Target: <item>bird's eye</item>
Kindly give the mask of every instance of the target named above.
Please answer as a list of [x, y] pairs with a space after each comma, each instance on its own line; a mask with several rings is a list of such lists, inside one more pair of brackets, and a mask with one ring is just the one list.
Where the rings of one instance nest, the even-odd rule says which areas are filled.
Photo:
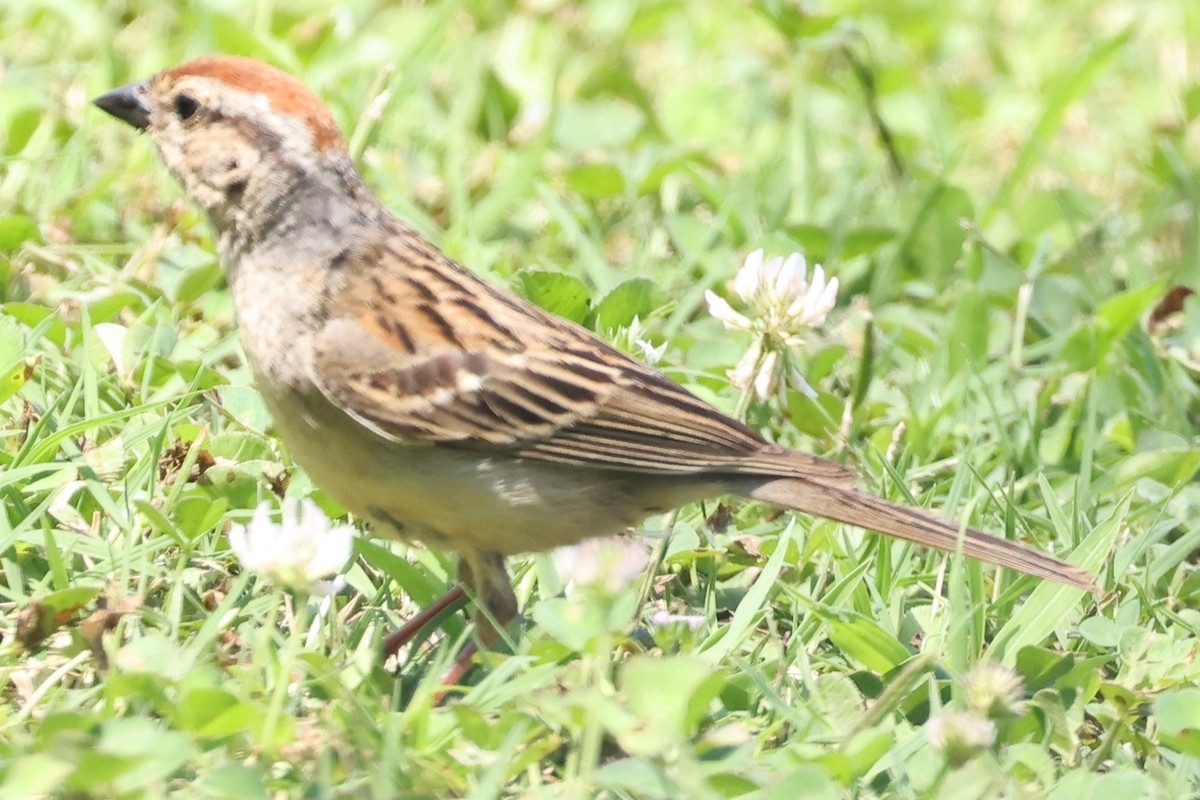
[[199, 103], [192, 97], [186, 94], [179, 94], [175, 96], [173, 103], [174, 111], [180, 120], [186, 121], [193, 117], [199, 109]]

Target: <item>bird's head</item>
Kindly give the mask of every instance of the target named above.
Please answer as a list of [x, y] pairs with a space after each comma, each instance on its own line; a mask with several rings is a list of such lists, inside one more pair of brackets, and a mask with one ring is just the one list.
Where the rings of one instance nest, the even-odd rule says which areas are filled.
[[167, 166], [180, 179], [191, 198], [208, 212], [219, 232], [238, 225], [247, 214], [262, 215], [314, 174], [327, 173], [332, 164], [341, 170], [349, 164], [345, 142], [329, 110], [304, 84], [283, 71], [255, 60], [228, 56], [206, 56], [163, 71], [147, 79], [122, 86], [94, 99], [95, 106], [149, 134]]

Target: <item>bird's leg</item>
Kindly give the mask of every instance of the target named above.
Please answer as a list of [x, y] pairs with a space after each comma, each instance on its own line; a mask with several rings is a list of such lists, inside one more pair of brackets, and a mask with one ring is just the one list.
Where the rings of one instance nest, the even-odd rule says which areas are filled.
[[383, 651], [385, 659], [392, 657], [405, 645], [448, 608], [466, 597], [464, 586], [460, 583], [437, 600], [406, 621], [403, 625], [393, 632], [384, 640]]
[[[475, 621], [475, 638], [458, 653], [453, 663], [441, 680], [444, 687], [456, 686], [469, 670], [480, 646], [490, 647], [502, 638], [505, 629], [518, 615], [518, 604], [505, 566], [503, 554], [469, 552], [462, 555], [459, 565], [459, 583], [469, 587], [476, 603]], [[439, 702], [444, 695], [444, 691], [436, 698]]]

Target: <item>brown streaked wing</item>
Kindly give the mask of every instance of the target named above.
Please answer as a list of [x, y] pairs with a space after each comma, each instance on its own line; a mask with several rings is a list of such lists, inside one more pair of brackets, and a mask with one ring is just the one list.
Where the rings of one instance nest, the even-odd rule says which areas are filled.
[[504, 452], [515, 456], [558, 463], [650, 473], [693, 474], [707, 472], [795, 476], [835, 483], [847, 483], [851, 473], [838, 464], [768, 444], [758, 433], [700, 400], [666, 377], [606, 344], [594, 334], [493, 286], [449, 260], [410, 231], [403, 242], [376, 250], [371, 256], [394, 260], [397, 268], [385, 278], [359, 282], [335, 302], [332, 319], [315, 341], [316, 372], [323, 392], [342, 409], [381, 435], [400, 440]]
[[331, 322], [316, 342], [317, 366], [324, 393], [350, 415], [382, 435], [399, 440], [501, 451], [515, 456], [558, 463], [648, 473], [694, 474], [709, 471], [745, 474], [796, 475], [837, 484], [849, 480], [850, 473], [838, 464], [767, 444], [754, 431], [719, 412], [658, 373], [609, 348], [581, 329], [578, 347], [569, 350], [524, 352], [443, 350], [435, 354], [406, 354], [381, 338], [382, 328], [374, 330], [351, 320]]
[[692, 474], [702, 472], [802, 477], [831, 484], [851, 484], [854, 474], [841, 464], [764, 442], [757, 432], [707, 404], [661, 374], [614, 351], [627, 362], [620, 389], [609, 398], [592, 415], [518, 450], [519, 455], [557, 462], [625, 469], [639, 472]]
[[564, 364], [543, 359], [534, 370], [526, 367], [528, 355], [500, 350], [466, 350], [442, 348], [432, 352], [406, 353], [380, 338], [379, 331], [350, 319], [328, 323], [315, 342], [316, 367], [323, 393], [353, 417], [384, 436], [400, 440], [511, 450], [527, 441], [548, 437], [577, 419], [594, 413], [599, 393], [614, 387], [608, 380], [594, 385], [578, 382]]

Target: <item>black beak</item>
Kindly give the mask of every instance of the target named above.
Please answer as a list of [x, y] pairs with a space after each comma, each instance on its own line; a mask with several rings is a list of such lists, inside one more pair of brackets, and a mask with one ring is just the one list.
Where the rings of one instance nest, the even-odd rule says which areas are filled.
[[150, 118], [149, 109], [143, 99], [147, 87], [145, 82], [135, 82], [117, 88], [94, 99], [93, 104], [113, 116], [140, 130], [144, 130], [149, 126]]

